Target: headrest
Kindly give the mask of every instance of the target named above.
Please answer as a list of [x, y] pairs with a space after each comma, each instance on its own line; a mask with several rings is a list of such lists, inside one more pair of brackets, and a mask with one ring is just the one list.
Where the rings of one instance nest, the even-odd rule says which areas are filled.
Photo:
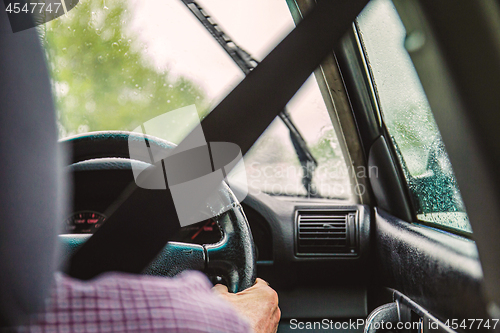
[[48, 73], [37, 33], [34, 28], [16, 33], [12, 32], [4, 6], [2, 1], [0, 7], [0, 206], [0, 326], [4, 327], [17, 322], [25, 315], [38, 310], [48, 294], [56, 265], [57, 226], [63, 221], [62, 212], [62, 165], [57, 146], [57, 133], [55, 116]]

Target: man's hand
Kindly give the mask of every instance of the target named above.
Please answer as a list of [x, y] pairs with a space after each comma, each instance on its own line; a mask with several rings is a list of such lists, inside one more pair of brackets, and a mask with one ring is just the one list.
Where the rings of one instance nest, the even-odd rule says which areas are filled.
[[278, 306], [278, 295], [264, 280], [257, 278], [256, 283], [251, 287], [241, 292], [235, 294], [229, 293], [226, 286], [218, 284], [213, 287], [213, 291], [221, 296], [232, 304], [233, 304], [237, 311], [249, 321], [255, 333], [275, 333], [281, 316], [281, 312]]

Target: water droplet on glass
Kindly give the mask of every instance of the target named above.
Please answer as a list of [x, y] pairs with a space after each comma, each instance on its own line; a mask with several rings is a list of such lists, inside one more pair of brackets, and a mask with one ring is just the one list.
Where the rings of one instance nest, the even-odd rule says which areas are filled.
[[423, 32], [416, 30], [417, 31], [413, 31], [406, 36], [404, 43], [404, 45], [408, 52], [415, 52], [422, 48], [424, 46], [425, 42], [425, 36]]

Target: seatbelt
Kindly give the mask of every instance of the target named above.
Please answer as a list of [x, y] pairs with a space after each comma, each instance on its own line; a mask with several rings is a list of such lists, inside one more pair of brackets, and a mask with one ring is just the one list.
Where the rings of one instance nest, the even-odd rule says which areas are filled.
[[[232, 142], [239, 146], [243, 154], [246, 153], [326, 56], [330, 53], [334, 45], [348, 29], [369, 0], [322, 0], [312, 9], [289, 35], [250, 73], [244, 79], [201, 123], [207, 142]], [[180, 227], [170, 191], [163, 190], [162, 199], [152, 191], [135, 188], [122, 205], [75, 254], [70, 261], [68, 273], [77, 278], [88, 279], [106, 271], [113, 270], [131, 273], [140, 273], [156, 256]], [[176, 150], [184, 151], [197, 133], [190, 133], [179, 145]], [[156, 205], [163, 209], [165, 215], [161, 218], [152, 215], [149, 205]], [[144, 206], [139, 210], [127, 203], [141, 201]]]
[[202, 125], [207, 141], [233, 142], [239, 146], [244, 155], [253, 144], [279, 113], [311, 74], [331, 51], [334, 45], [348, 29], [358, 14], [369, 0], [322, 0], [316, 6], [276, 48], [204, 119]]
[[[203, 9], [195, 0], [181, 0], [219, 44], [244, 73], [246, 75], [252, 71], [257, 66], [259, 62], [232, 40], [221, 28]], [[290, 134], [290, 138], [299, 160], [304, 169], [304, 175], [302, 181], [308, 196], [314, 196], [315, 190], [312, 181], [314, 171], [317, 166], [317, 162], [308, 147], [306, 142], [300, 132], [296, 127], [291, 118], [286, 108], [280, 112], [279, 116], [283, 123], [288, 129]]]

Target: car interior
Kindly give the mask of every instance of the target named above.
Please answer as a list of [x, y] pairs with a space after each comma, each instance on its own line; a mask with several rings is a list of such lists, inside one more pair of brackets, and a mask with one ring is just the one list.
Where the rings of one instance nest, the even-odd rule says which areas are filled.
[[[278, 332], [469, 332], [500, 332], [500, 179], [496, 171], [500, 166], [500, 97], [500, 2], [496, 0], [282, 0], [245, 2], [179, 0], [147, 2], [116, 0], [73, 0], [66, 14], [15, 33], [7, 0], [0, 16], [0, 151], [3, 167], [0, 176], [0, 330], [6, 330], [40, 309], [49, 292], [55, 270], [86, 281], [108, 271], [171, 277], [187, 270], [203, 271], [213, 283], [224, 283], [233, 293], [247, 289], [259, 276], [278, 292], [281, 316]], [[215, 214], [185, 226], [176, 212], [174, 185], [165, 170], [176, 163], [198, 164], [197, 154], [207, 154], [209, 172], [222, 171], [224, 182], [216, 184], [203, 204]], [[157, 130], [144, 125], [152, 118], [195, 104], [206, 144], [193, 148], [198, 126], [181, 117]], [[214, 159], [219, 143], [235, 143], [244, 157], [239, 164]], [[154, 176], [158, 169], [165, 182], [162, 189], [141, 188], [137, 174]], [[208, 174], [207, 169], [185, 165], [183, 179], [186, 183]], [[163, 39], [168, 26], [188, 22], [169, 40]], [[185, 63], [194, 72], [174, 72]], [[193, 49], [177, 53], [178, 44]], [[180, 59], [166, 61], [168, 53]]]

